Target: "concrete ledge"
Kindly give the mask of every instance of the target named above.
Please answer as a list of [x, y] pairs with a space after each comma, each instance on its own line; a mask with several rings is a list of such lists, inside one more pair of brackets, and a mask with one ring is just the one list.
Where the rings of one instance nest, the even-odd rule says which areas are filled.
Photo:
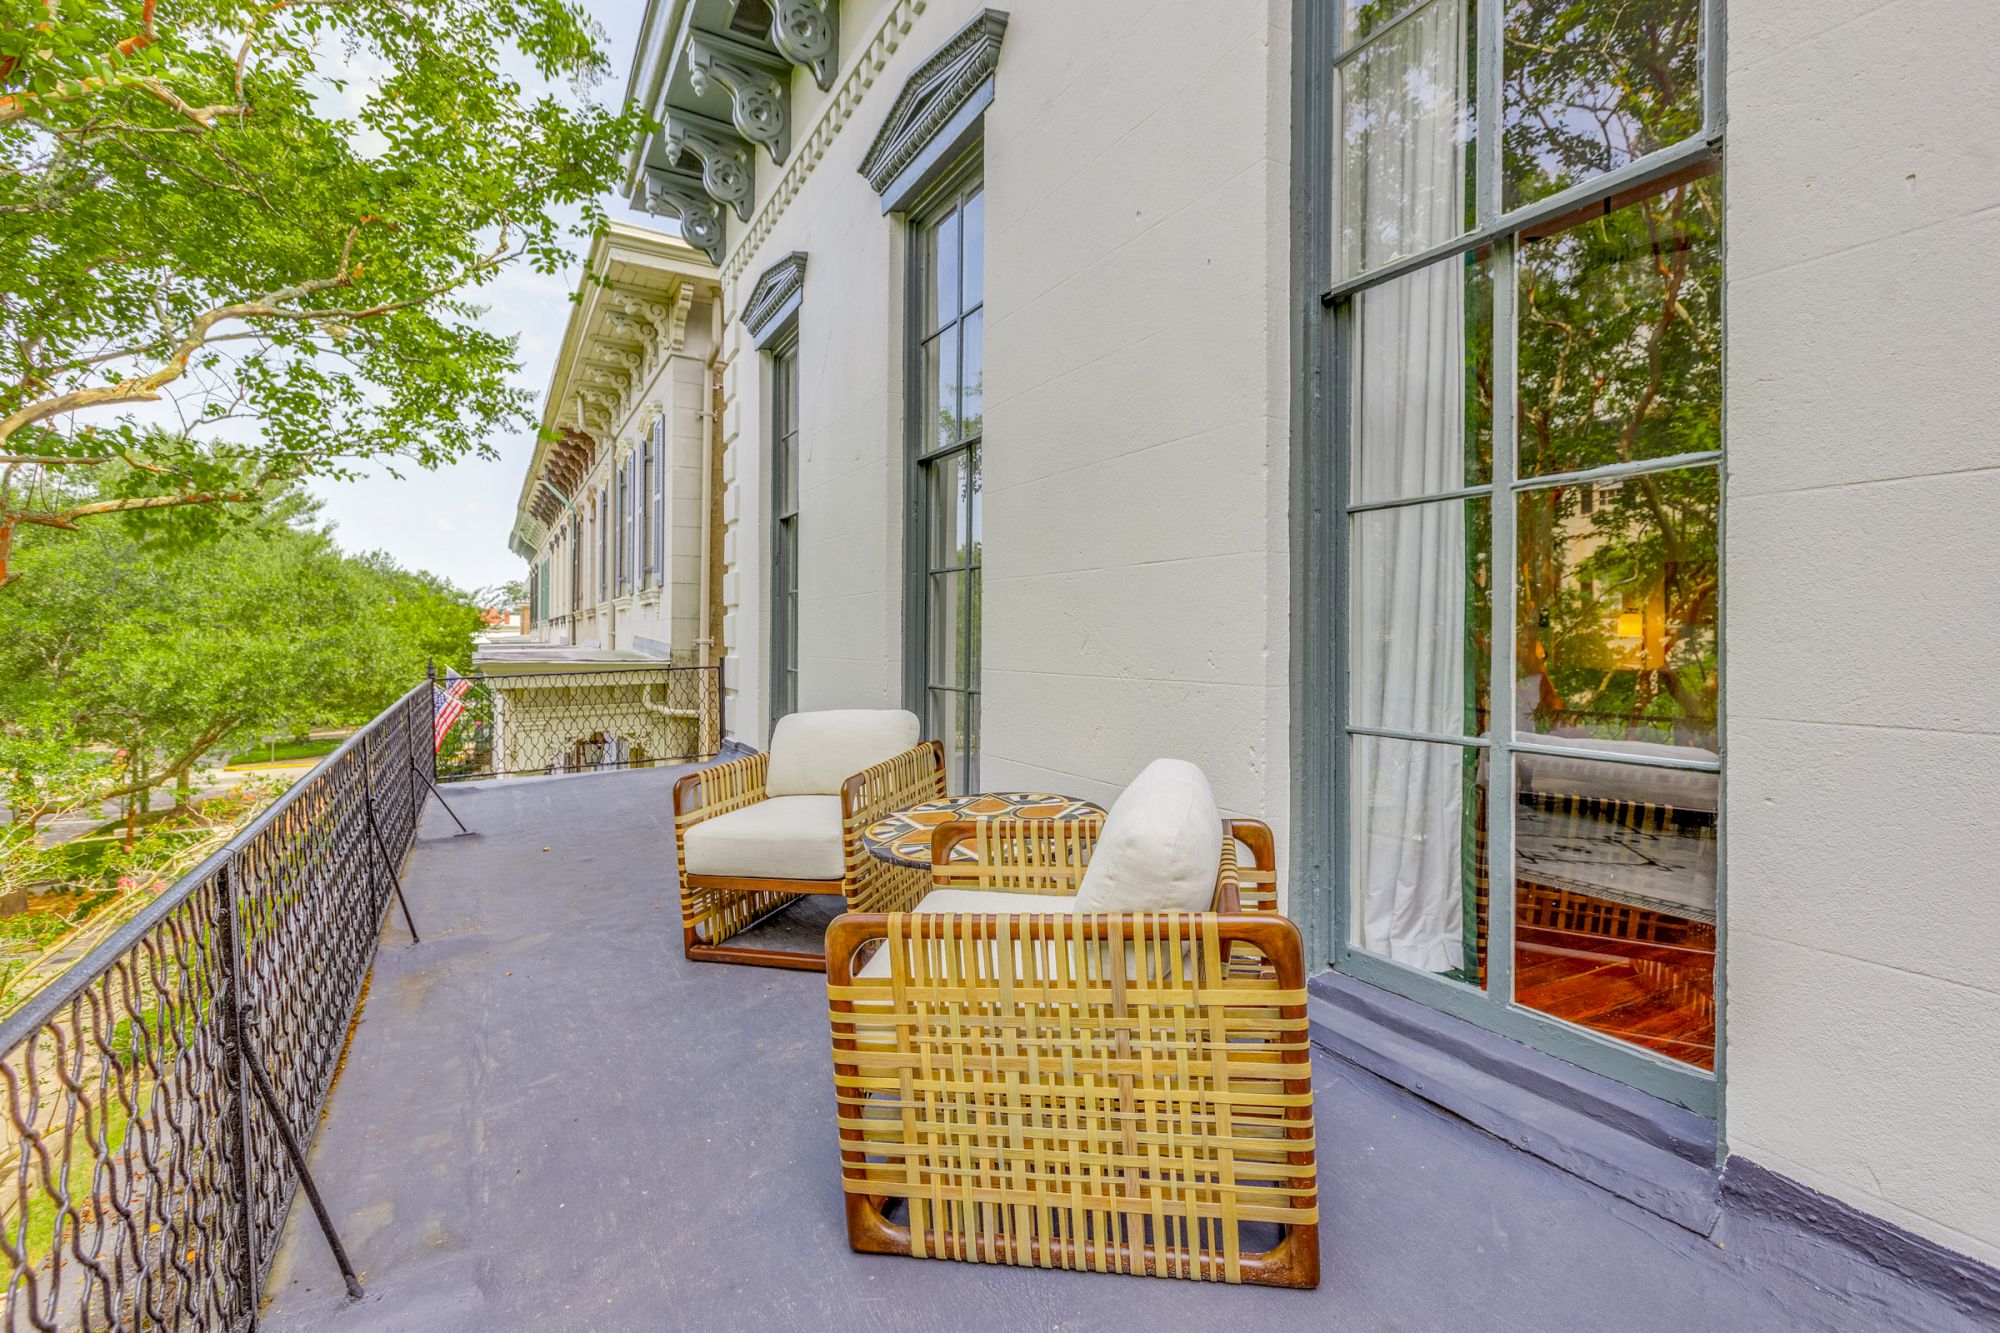
[[1948, 1326], [1949, 1317], [1938, 1305], [1982, 1328], [2000, 1327], [2000, 1271], [1737, 1156], [1729, 1157], [1722, 1179], [1723, 1220], [1715, 1238], [1749, 1264], [1779, 1267], [1851, 1302], [1865, 1327], [1932, 1330]]
[[1704, 1237], [1714, 1232], [1720, 1213], [1715, 1128], [1706, 1118], [1401, 996], [1338, 974], [1326, 973], [1310, 982], [1309, 1011], [1315, 1043], [1332, 1053], [1414, 1093], [1499, 1138], [1613, 1194]]

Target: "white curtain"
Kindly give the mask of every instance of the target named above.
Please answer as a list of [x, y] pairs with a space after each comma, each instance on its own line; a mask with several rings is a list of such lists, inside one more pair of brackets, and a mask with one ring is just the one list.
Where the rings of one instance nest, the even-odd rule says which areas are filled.
[[[1343, 71], [1340, 267], [1349, 273], [1449, 240], [1464, 230], [1466, 146], [1465, 0], [1436, 0]], [[1460, 735], [1467, 719], [1465, 502], [1453, 501], [1355, 514], [1350, 572], [1350, 719], [1360, 726]], [[1464, 966], [1462, 825], [1466, 750], [1454, 745], [1355, 737], [1351, 746], [1350, 821], [1355, 945], [1413, 967], [1440, 972]], [[1368, 290], [1357, 299], [1352, 474], [1357, 501], [1447, 492], [1465, 485], [1464, 263], [1453, 259]]]

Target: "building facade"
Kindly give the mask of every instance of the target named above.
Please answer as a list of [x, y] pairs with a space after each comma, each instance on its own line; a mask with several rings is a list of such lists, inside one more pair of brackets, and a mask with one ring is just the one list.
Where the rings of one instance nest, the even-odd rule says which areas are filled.
[[474, 657], [482, 679], [473, 696], [467, 772], [528, 775], [617, 769], [715, 754], [720, 745], [713, 674], [689, 669], [712, 666], [719, 655], [713, 627], [720, 576], [712, 547], [719, 453], [713, 422], [721, 316], [718, 272], [697, 249], [655, 230], [613, 222], [589, 251], [544, 403], [539, 442], [524, 479], [510, 545], [528, 564], [527, 632], [518, 640], [483, 645]]
[[[755, 746], [794, 708], [911, 706], [947, 747], [956, 789], [1044, 789], [1104, 800], [1159, 754], [1200, 762], [1226, 811], [1263, 816], [1280, 831], [1282, 883], [1334, 1006], [1359, 1014], [1383, 991], [1436, 1017], [1400, 1031], [1449, 1055], [1493, 1041], [1597, 1078], [1707, 1129], [1718, 1178], [1820, 1192], [1922, 1251], [2000, 1262], [2000, 913], [1974, 811], [2000, 786], [1987, 679], [1995, 632], [1962, 599], [2000, 574], [1982, 519], [2000, 470], [1991, 431], [2000, 283], [1958, 261], [1994, 228], [1996, 100], [1969, 101], [2000, 15], [1970, 0], [1833, 7], [1796, 0], [1666, 0], [1641, 8], [1492, 0], [1016, 3], [1006, 12], [937, 0], [654, 0], [628, 89], [663, 125], [631, 153], [633, 205], [677, 222], [717, 274], [688, 324], [687, 383], [716, 371], [709, 435], [673, 379], [671, 438], [716, 451], [714, 554], [715, 608], [691, 641], [723, 656], [731, 736]], [[537, 634], [612, 647], [681, 640], [707, 602], [602, 571], [622, 465], [615, 443], [530, 483], [517, 547], [555, 578], [537, 605]], [[550, 425], [621, 441], [647, 435], [563, 373]]]
[[708, 510], [712, 501], [712, 400], [720, 325], [718, 274], [700, 253], [669, 235], [614, 222], [589, 252], [545, 400], [540, 441], [524, 479], [510, 546], [528, 563], [530, 638], [537, 643], [631, 653], [683, 663], [703, 662], [710, 653]]

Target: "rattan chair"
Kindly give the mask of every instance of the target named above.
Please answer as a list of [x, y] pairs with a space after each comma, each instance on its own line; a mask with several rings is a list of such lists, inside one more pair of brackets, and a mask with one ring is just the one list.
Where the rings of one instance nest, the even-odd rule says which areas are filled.
[[[1310, 1056], [1301, 938], [1277, 909], [1271, 830], [1258, 820], [1227, 820], [1211, 912], [1067, 915], [1102, 823], [997, 820], [942, 825], [933, 844], [936, 905], [1002, 893], [1009, 915], [965, 911], [843, 914], [828, 930], [828, 977], [842, 1169], [850, 1244], [860, 1252], [1297, 1287], [1316, 1287], [1319, 1267]], [[1052, 912], [1035, 915], [1018, 894], [1047, 895]]]
[[838, 785], [839, 846], [825, 877], [799, 877], [783, 866], [735, 868], [732, 873], [706, 873], [690, 868], [690, 830], [701, 824], [766, 802], [771, 754], [760, 753], [683, 775], [674, 788], [675, 839], [686, 955], [689, 959], [818, 970], [825, 967], [825, 953], [736, 945], [727, 942], [765, 918], [808, 895], [842, 896], [851, 911], [880, 912], [911, 908], [930, 886], [926, 871], [893, 865], [866, 854], [860, 834], [869, 824], [905, 807], [946, 796], [946, 783], [941, 744], [926, 740], [848, 777]]

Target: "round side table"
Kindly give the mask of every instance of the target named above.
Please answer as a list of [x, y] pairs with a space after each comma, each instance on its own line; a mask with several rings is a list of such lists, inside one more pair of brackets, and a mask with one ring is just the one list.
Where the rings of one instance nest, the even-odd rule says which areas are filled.
[[[1065, 821], [1104, 817], [1107, 811], [1096, 803], [1057, 794], [1026, 792], [977, 793], [919, 804], [875, 822], [862, 831], [863, 849], [875, 858], [903, 867], [926, 869], [931, 865], [932, 836], [938, 826], [949, 821], [1006, 817]], [[962, 846], [954, 851], [954, 859], [972, 860], [972, 847]]]

